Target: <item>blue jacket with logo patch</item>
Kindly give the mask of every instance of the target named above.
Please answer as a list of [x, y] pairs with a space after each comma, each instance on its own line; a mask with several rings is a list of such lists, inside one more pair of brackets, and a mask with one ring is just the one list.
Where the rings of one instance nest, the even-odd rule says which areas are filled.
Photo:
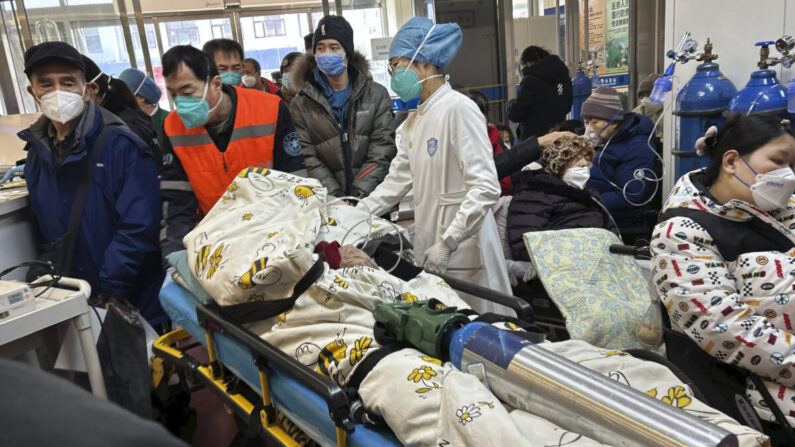
[[103, 127], [114, 126], [113, 130], [92, 173], [85, 206], [76, 244], [75, 276], [90, 283], [94, 295], [101, 293], [115, 297], [123, 297], [139, 308], [143, 316], [155, 324], [165, 317], [156, 298], [164, 276], [160, 267], [158, 238], [161, 213], [157, 167], [145, 143], [128, 129], [118, 117], [89, 101], [74, 132], [76, 144], [58, 167], [54, 161], [48, 135], [50, 120], [43, 116], [29, 128], [19, 132], [18, 136], [26, 142], [27, 157], [25, 171], [30, 201], [43, 241], [52, 243], [65, 233], [78, 184], [86, 168], [88, 148], [95, 143]]

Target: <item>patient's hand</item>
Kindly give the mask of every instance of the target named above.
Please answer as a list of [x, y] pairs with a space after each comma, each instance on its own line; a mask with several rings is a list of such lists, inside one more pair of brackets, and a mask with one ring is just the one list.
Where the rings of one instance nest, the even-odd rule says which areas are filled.
[[340, 268], [359, 266], [366, 266], [376, 268], [378, 268], [377, 264], [365, 253], [351, 245], [347, 245], [339, 247], [340, 258]]

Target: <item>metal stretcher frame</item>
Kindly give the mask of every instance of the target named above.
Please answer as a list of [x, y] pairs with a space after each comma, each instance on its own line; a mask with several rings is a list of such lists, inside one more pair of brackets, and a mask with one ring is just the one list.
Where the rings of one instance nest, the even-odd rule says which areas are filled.
[[[351, 415], [351, 403], [347, 394], [340, 386], [299, 362], [247, 329], [230, 321], [223, 316], [219, 305], [213, 304], [199, 304], [196, 308], [198, 323], [204, 329], [209, 361], [206, 365], [175, 347], [179, 342], [191, 338], [190, 334], [184, 329], [175, 330], [160, 337], [153, 343], [152, 349], [155, 356], [166, 359], [180, 369], [193, 371], [203, 385], [211, 389], [244, 420], [248, 421], [250, 433], [252, 424], [261, 425], [261, 431], [265, 438], [285, 446], [298, 446], [297, 442], [279, 425], [271, 398], [267, 371], [270, 364], [291, 372], [293, 379], [312, 390], [326, 402], [330, 416], [336, 427], [337, 447], [347, 446], [347, 435], [354, 431], [355, 423]], [[250, 351], [259, 373], [261, 394], [255, 399], [261, 399], [261, 406], [252, 402], [253, 398], [234, 391], [226, 379], [221, 361], [217, 358], [213, 331], [233, 337], [245, 345]], [[532, 321], [533, 311], [529, 304], [518, 298], [444, 275], [437, 275], [455, 290], [514, 309], [521, 320]]]

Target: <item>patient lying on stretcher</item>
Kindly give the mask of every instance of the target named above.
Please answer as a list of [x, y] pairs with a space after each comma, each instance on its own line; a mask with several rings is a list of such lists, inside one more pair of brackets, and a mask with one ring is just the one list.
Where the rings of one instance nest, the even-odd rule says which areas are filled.
[[[344, 204], [327, 204], [325, 191], [317, 181], [262, 169], [249, 168], [240, 173], [227, 193], [185, 239], [192, 271], [208, 293], [221, 305], [287, 298], [316, 261], [316, 249], [335, 242], [341, 244], [339, 265], [323, 265], [322, 273], [297, 299], [291, 309], [270, 319], [250, 324], [250, 329], [272, 344], [343, 386], [356, 386], [366, 410], [383, 418], [402, 443], [409, 445], [558, 445], [564, 437], [568, 446], [588, 446], [600, 444], [559, 427], [539, 416], [506, 407], [474, 376], [459, 371], [450, 364], [413, 349], [386, 349], [375, 340], [373, 310], [377, 303], [436, 299], [448, 306], [469, 309], [465, 302], [441, 279], [424, 271], [412, 278], [401, 279], [376, 266], [367, 256], [347, 246], [399, 231], [388, 222], [368, 216]], [[581, 341], [544, 344], [546, 348], [684, 410], [689, 411], [738, 434], [742, 445], [762, 445], [762, 435], [738, 424], [694, 399], [689, 390], [666, 368], [619, 353], [595, 348]]]

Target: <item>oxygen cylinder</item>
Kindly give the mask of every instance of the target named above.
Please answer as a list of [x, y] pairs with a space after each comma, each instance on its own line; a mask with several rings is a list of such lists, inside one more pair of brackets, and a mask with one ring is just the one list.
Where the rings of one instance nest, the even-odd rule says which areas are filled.
[[486, 383], [497, 397], [513, 406], [543, 417], [566, 430], [581, 434], [602, 443], [619, 446], [651, 446], [726, 447], [739, 445], [737, 437], [725, 430], [593, 371], [543, 348], [543, 344], [534, 344], [509, 332], [501, 330], [485, 323], [470, 323], [446, 336], [442, 344], [449, 343], [450, 358], [453, 365], [463, 371], [477, 376]]
[[782, 118], [786, 118], [788, 102], [787, 97], [787, 89], [778, 81], [775, 71], [768, 69], [753, 71], [747, 85], [733, 97], [729, 106], [729, 113], [756, 114], [781, 114]]
[[713, 47], [709, 39], [704, 47], [704, 53], [699, 55], [697, 59], [705, 62], [697, 67], [696, 73], [682, 88], [677, 95], [673, 114], [675, 118], [675, 137], [672, 153], [675, 158], [676, 179], [688, 172], [706, 166], [709, 160], [706, 156], [698, 157], [695, 150], [695, 143], [697, 139], [703, 136], [708, 128], [714, 125], [720, 128], [725, 120], [724, 113], [727, 109], [732, 98], [737, 92], [735, 85], [725, 76], [720, 72], [719, 64], [712, 62], [719, 56], [712, 53]]
[[721, 428], [556, 354], [531, 341], [537, 339], [528, 331], [525, 338], [482, 322], [470, 322], [467, 316], [435, 299], [426, 301], [378, 303], [373, 312], [377, 337], [387, 337], [378, 341], [405, 343], [437, 358], [447, 358], [459, 370], [476, 376], [502, 401], [512, 406], [543, 417], [566, 430], [581, 434], [602, 443], [624, 447], [636, 446], [703, 447], [735, 447], [739, 444], [736, 436]]
[[776, 76], [776, 72], [768, 68], [770, 64], [776, 62], [769, 59], [769, 46], [775, 43], [771, 41], [762, 41], [755, 44], [760, 47], [760, 60], [757, 64], [759, 70], [753, 72], [746, 86], [733, 97], [729, 106], [728, 112], [732, 114], [755, 114], [776, 115], [789, 120], [787, 88], [780, 83]]
[[795, 113], [795, 80], [792, 80], [787, 90], [788, 102], [788, 110], [791, 114]]
[[572, 79], [573, 97], [573, 103], [571, 111], [572, 118], [578, 120], [582, 120], [581, 112], [581, 108], [583, 104], [591, 94], [592, 90], [591, 81], [585, 73], [581, 61], [575, 75]]

